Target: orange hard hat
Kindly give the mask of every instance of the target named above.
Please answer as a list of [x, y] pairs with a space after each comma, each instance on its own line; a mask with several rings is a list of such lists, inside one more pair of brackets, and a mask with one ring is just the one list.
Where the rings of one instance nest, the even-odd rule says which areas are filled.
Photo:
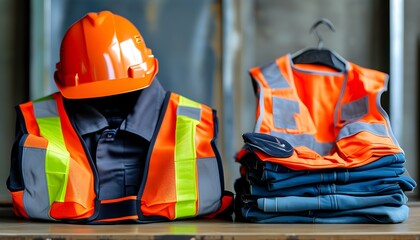
[[65, 98], [75, 99], [100, 97], [116, 95], [145, 88], [150, 85], [158, 71], [158, 63], [151, 50], [147, 48], [143, 39], [136, 27], [127, 19], [107, 11], [103, 11], [98, 13], [89, 13], [72, 25], [67, 31], [61, 43], [60, 56], [60, 60], [56, 65], [56, 69], [54, 76], [57, 87]]

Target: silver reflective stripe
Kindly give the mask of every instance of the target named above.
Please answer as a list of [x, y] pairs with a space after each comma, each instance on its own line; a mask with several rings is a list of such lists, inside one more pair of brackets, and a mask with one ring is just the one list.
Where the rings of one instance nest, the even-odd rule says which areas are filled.
[[348, 124], [346, 125], [340, 130], [337, 141], [342, 139], [348, 137], [352, 136], [362, 131], [366, 131], [379, 136], [383, 136], [388, 137], [389, 135], [385, 125], [381, 124], [376, 124], [359, 122], [355, 122], [355, 123]]
[[197, 158], [198, 191], [199, 199], [199, 206], [198, 215], [203, 215], [211, 213], [216, 211], [219, 209], [221, 202], [221, 197], [222, 195], [220, 182], [219, 171], [216, 158]]
[[337, 126], [338, 122], [340, 116], [338, 114], [339, 110], [341, 107], [340, 103], [342, 102], [343, 96], [344, 96], [347, 85], [348, 79], [348, 74], [347, 69], [344, 76], [344, 78], [341, 89], [339, 97], [336, 104], [335, 103], [334, 112], [334, 126]]
[[201, 108], [190, 107], [186, 106], [181, 106], [180, 104], [177, 109], [177, 115], [180, 116], [186, 116], [199, 121], [201, 120]]
[[391, 126], [389, 117], [386, 111], [382, 108], [381, 103], [381, 99], [382, 95], [387, 89], [389, 79], [389, 75], [386, 75], [386, 77], [384, 85], [378, 93], [376, 97], [376, 105], [378, 110], [382, 115], [385, 119], [389, 130], [389, 134], [392, 139], [393, 143], [397, 146], [400, 147], [399, 143], [393, 131]]
[[22, 171], [23, 179], [25, 186], [23, 197], [24, 206], [27, 213], [31, 218], [48, 219], [52, 219], [49, 215], [50, 206], [49, 202], [49, 198], [47, 182], [45, 172], [45, 163], [46, 149], [24, 147], [22, 157]]
[[297, 101], [294, 101], [278, 97], [272, 97], [274, 125], [277, 128], [296, 129], [297, 127], [294, 116], [295, 113], [299, 113], [299, 105]]
[[282, 138], [283, 139], [290, 143], [293, 147], [304, 146], [305, 146], [311, 149], [319, 154], [319, 155], [324, 156], [330, 154], [332, 149], [334, 145], [334, 143], [321, 143], [316, 140], [312, 135], [308, 134], [291, 134], [283, 133], [275, 131], [271, 131], [271, 135]]
[[341, 110], [341, 120], [349, 121], [353, 121], [361, 119], [364, 116], [368, 113], [368, 96], [366, 96], [351, 102], [342, 105]]
[[[46, 161], [47, 149], [28, 147], [23, 147], [22, 162], [22, 169], [25, 186], [23, 198], [25, 209], [30, 217], [35, 218], [53, 220], [49, 215], [50, 207], [50, 203], [48, 185], [46, 174]], [[34, 114], [36, 118], [42, 118], [57, 117], [58, 113], [56, 102], [53, 98], [44, 98], [33, 103]]]
[[45, 99], [45, 100], [33, 102], [33, 107], [36, 119], [37, 118], [41, 118], [56, 117], [58, 116], [58, 112], [56, 102], [54, 99]]
[[270, 87], [271, 89], [275, 89], [288, 88], [290, 87], [287, 81], [283, 76], [281, 73], [276, 61], [274, 62], [269, 64], [265, 66], [261, 67], [261, 71], [266, 81]]

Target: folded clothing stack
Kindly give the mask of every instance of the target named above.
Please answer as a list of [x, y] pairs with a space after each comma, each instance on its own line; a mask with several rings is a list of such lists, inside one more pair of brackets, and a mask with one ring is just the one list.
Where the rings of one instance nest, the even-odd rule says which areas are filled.
[[259, 133], [247, 133], [243, 135], [244, 145], [241, 151], [237, 154], [236, 159], [241, 165], [241, 177], [235, 181], [236, 200], [236, 220], [263, 223], [397, 223], [402, 222], [408, 218], [407, 198], [404, 192], [414, 190], [416, 183], [407, 173], [404, 167], [405, 157], [403, 153], [388, 155], [368, 164], [354, 168], [333, 168], [314, 170], [294, 170], [284, 166], [277, 161], [273, 162], [261, 160], [258, 153], [262, 153], [278, 159], [290, 157], [293, 153], [293, 148], [287, 141], [271, 135]]

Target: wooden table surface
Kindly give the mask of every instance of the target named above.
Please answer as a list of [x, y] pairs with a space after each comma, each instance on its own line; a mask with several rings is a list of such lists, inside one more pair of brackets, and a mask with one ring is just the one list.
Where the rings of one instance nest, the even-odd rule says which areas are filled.
[[420, 239], [420, 202], [409, 203], [410, 211], [410, 216], [408, 220], [399, 224], [260, 224], [244, 223], [216, 220], [191, 220], [163, 223], [141, 224], [95, 225], [82, 225], [36, 222], [15, 218], [9, 207], [0, 207], [0, 238], [5, 239], [142, 239], [157, 240], [170, 239], [180, 240], [210, 239], [208, 240], [224, 239], [291, 239], [295, 240], [300, 239]]

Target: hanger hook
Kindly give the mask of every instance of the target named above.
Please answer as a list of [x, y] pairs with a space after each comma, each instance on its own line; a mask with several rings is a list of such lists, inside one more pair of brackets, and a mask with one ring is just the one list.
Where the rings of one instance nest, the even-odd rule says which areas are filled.
[[323, 39], [318, 30], [319, 29], [317, 29], [320, 24], [323, 24], [329, 27], [329, 29], [333, 32], [335, 32], [335, 28], [333, 24], [330, 20], [326, 18], [322, 18], [313, 24], [313, 25], [310, 29], [310, 33], [315, 33], [315, 34], [318, 39], [318, 49], [320, 49], [322, 48], [324, 43], [323, 44]]

